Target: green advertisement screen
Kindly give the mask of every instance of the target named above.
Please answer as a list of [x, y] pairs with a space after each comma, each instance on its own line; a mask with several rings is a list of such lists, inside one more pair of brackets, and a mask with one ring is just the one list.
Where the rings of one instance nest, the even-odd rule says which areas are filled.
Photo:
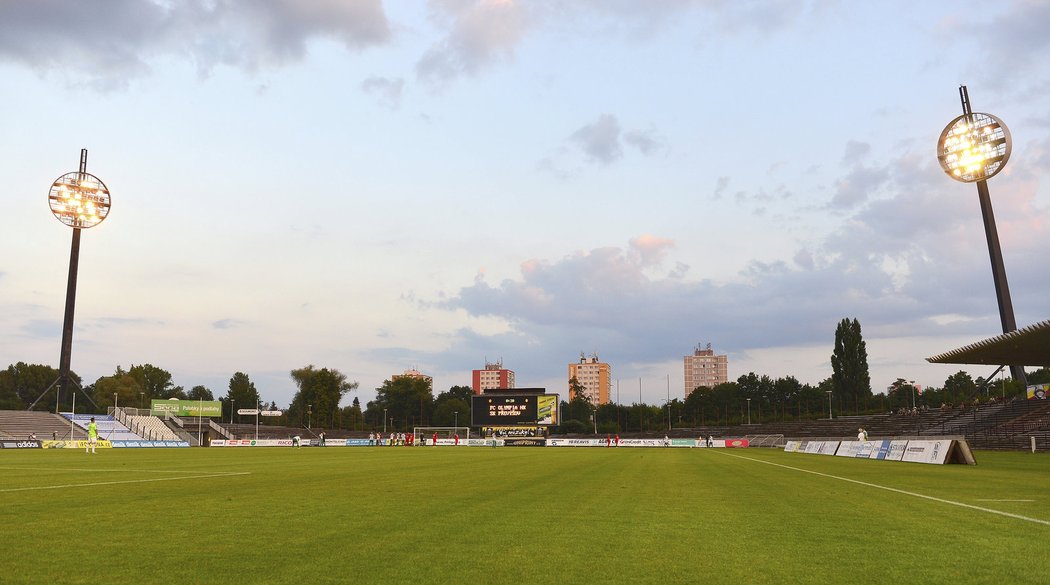
[[221, 401], [206, 401], [184, 400], [170, 399], [172, 400], [154, 399], [151, 402], [151, 414], [157, 416], [162, 416], [167, 413], [177, 416], [208, 417], [221, 417], [222, 413]]

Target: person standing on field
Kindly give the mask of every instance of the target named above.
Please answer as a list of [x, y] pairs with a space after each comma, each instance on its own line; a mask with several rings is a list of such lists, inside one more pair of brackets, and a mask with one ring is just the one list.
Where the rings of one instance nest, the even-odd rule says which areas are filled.
[[96, 453], [95, 449], [97, 444], [98, 434], [97, 424], [96, 423], [94, 417], [91, 417], [89, 424], [87, 428], [88, 432], [88, 444], [85, 451], [87, 453], [89, 448], [92, 454]]

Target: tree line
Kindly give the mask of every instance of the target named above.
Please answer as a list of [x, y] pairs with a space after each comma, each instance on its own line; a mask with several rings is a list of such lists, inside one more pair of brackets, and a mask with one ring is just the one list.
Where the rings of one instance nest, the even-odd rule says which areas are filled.
[[[613, 433], [728, 425], [826, 417], [830, 414], [867, 414], [925, 407], [929, 408], [1024, 396], [1025, 387], [1011, 378], [999, 382], [971, 377], [965, 370], [949, 376], [942, 387], [921, 388], [901, 377], [878, 393], [872, 392], [865, 345], [858, 320], [842, 319], [836, 328], [834, 348], [831, 357], [832, 375], [818, 384], [801, 383], [793, 376], [774, 378], [752, 372], [717, 386], [691, 388], [684, 400], [676, 398], [663, 404], [592, 404], [576, 379], [569, 381], [568, 401], [561, 401], [561, 424], [553, 430], [557, 433]], [[385, 381], [363, 408], [357, 395], [345, 406], [343, 400], [360, 386], [335, 369], [309, 365], [288, 372], [298, 389], [287, 406], [264, 400], [247, 373], [234, 372], [223, 396], [200, 384], [187, 389], [174, 383], [171, 373], [150, 363], [116, 368], [114, 373], [85, 386], [74, 371], [69, 375], [91, 405], [78, 402], [78, 412], [102, 412], [115, 405], [148, 409], [151, 399], [220, 400], [224, 422], [255, 423], [255, 417], [237, 417], [237, 409], [283, 410], [281, 417], [260, 417], [259, 424], [358, 430], [410, 431], [417, 426], [470, 426], [471, 387], [456, 385], [435, 395], [429, 379], [400, 377]], [[42, 397], [58, 376], [58, 370], [48, 365], [17, 363], [0, 372], [0, 410], [24, 410], [35, 402], [34, 410], [54, 411], [57, 392]], [[1029, 384], [1050, 383], [1050, 370], [1044, 368], [1028, 374]], [[57, 410], [72, 410], [71, 393], [66, 392]]]

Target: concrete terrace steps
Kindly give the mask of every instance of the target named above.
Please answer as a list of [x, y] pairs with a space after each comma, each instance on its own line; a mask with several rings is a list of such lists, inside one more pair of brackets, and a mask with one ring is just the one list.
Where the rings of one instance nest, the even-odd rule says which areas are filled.
[[27, 439], [30, 434], [35, 434], [39, 440], [49, 440], [55, 437], [64, 440], [72, 439], [77, 440], [87, 439], [87, 433], [82, 429], [74, 425], [72, 431], [72, 437], [70, 437], [71, 427], [69, 420], [53, 413], [34, 411], [0, 411], [0, 431], [16, 439]]

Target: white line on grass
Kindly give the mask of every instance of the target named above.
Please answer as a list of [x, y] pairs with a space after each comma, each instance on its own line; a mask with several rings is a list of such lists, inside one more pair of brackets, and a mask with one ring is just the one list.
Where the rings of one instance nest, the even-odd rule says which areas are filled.
[[234, 473], [232, 472], [219, 472], [212, 470], [151, 470], [128, 468], [117, 469], [95, 468], [75, 468], [53, 467], [42, 468], [38, 467], [26, 467], [0, 466], [0, 470], [42, 471], [61, 472], [112, 472], [173, 474], [184, 473], [199, 474], [222, 473]]
[[720, 454], [779, 467], [839, 480], [920, 498], [947, 504], [994, 514], [1030, 522], [1050, 526], [1050, 521], [1025, 516], [959, 502], [885, 486], [848, 478], [766, 461], [729, 453], [720, 453]]
[[991, 502], [1033, 502], [1036, 500], [1028, 499], [977, 499], [974, 501]]
[[250, 475], [252, 472], [224, 472], [214, 474], [159, 478], [132, 480], [127, 480], [56, 485], [0, 489], [0, 493], [41, 490], [61, 489], [65, 488], [86, 487], [140, 483], [210, 478]]

